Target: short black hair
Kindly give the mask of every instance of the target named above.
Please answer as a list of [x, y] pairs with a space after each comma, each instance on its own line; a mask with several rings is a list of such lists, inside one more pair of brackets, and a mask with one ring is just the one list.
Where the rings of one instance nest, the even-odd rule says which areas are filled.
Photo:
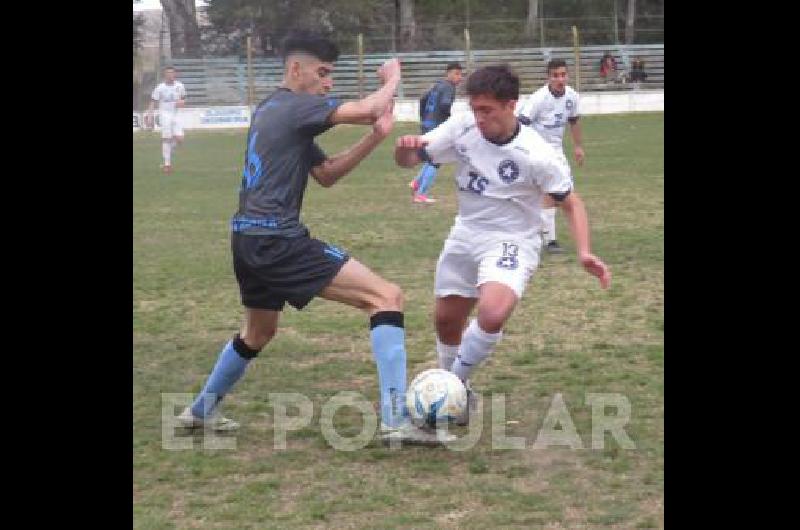
[[288, 34], [282, 41], [279, 48], [284, 62], [290, 54], [297, 52], [307, 53], [322, 61], [333, 63], [338, 59], [339, 53], [338, 46], [333, 42], [327, 38], [319, 34], [303, 30], [294, 30]]
[[547, 64], [547, 70], [548, 74], [553, 70], [562, 67], [567, 67], [567, 62], [563, 59], [551, 59]]
[[448, 63], [445, 70], [448, 72], [452, 70], [464, 70], [459, 62], [450, 62], [452, 63]]
[[469, 96], [484, 95], [489, 95], [499, 100], [518, 100], [520, 86], [519, 77], [513, 73], [508, 65], [494, 65], [480, 68], [475, 71], [469, 76], [466, 86], [466, 92]]

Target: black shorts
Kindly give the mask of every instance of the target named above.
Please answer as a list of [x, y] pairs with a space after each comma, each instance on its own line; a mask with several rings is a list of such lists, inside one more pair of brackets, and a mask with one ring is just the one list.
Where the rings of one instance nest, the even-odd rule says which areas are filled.
[[271, 236], [249, 235], [233, 232], [231, 239], [234, 269], [240, 290], [241, 302], [245, 307], [281, 311], [286, 302], [298, 309], [302, 309], [330, 283], [349, 258], [345, 251], [309, 236], [294, 238], [284, 238]]

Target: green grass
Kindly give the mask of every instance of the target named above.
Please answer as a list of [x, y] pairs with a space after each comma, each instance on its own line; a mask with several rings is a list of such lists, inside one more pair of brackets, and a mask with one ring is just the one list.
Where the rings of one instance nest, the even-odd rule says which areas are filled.
[[[544, 257], [491, 360], [475, 374], [474, 385], [485, 394], [506, 392], [506, 436], [524, 436], [525, 450], [493, 450], [488, 412], [480, 441], [469, 451], [415, 448], [393, 451], [374, 444], [355, 452], [334, 451], [319, 430], [319, 410], [327, 398], [342, 390], [356, 390], [376, 402], [377, 386], [365, 316], [355, 309], [316, 299], [302, 313], [288, 308], [281, 317], [280, 331], [225, 402], [225, 412], [243, 423], [234, 450], [204, 449], [199, 439], [192, 450], [164, 450], [161, 438], [161, 392], [198, 392], [220, 349], [237, 329], [242, 315], [230, 258], [228, 222], [237, 205], [245, 131], [187, 132], [187, 142], [174, 156], [175, 174], [160, 174], [160, 139], [153, 133], [136, 134], [134, 140], [134, 527], [144, 529], [169, 528], [663, 528], [663, 113], [584, 117], [586, 166], [575, 169], [576, 185], [588, 205], [594, 251], [612, 267], [613, 286], [606, 292], [575, 263], [574, 254]], [[381, 275], [399, 284], [405, 291], [409, 377], [436, 364], [432, 317], [434, 265], [457, 208], [451, 167], [443, 167], [431, 193], [441, 200], [433, 206], [411, 205], [406, 184], [416, 172], [395, 167], [390, 139], [337, 185], [327, 190], [310, 182], [302, 216], [314, 236], [340, 246]], [[591, 450], [591, 412], [586, 393], [617, 391], [631, 400], [631, 421], [626, 429], [637, 449], [622, 450], [608, 434], [604, 450]], [[302, 392], [316, 404], [311, 425], [287, 437], [287, 450], [274, 450], [270, 392]], [[586, 450], [557, 447], [531, 449], [555, 394], [560, 392]], [[319, 139], [327, 153], [335, 153], [353, 143], [367, 129], [340, 126]], [[342, 435], [356, 433], [362, 418], [348, 407], [333, 418]], [[567, 227], [558, 215], [559, 239], [570, 246]], [[415, 132], [412, 125], [398, 124], [394, 134]]]

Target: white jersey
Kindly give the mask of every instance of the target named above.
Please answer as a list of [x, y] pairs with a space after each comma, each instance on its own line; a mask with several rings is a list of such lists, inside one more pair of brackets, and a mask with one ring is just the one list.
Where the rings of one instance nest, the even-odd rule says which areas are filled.
[[173, 114], [177, 111], [176, 102], [180, 99], [184, 99], [186, 95], [186, 91], [184, 86], [181, 82], [176, 80], [171, 85], [161, 82], [153, 91], [151, 97], [154, 100], [159, 102], [159, 110], [162, 114], [169, 113]]
[[572, 189], [568, 166], [562, 154], [556, 151], [529, 127], [519, 126], [517, 134], [503, 146], [493, 143], [483, 137], [476, 125], [473, 112], [465, 112], [453, 116], [433, 130], [422, 136], [428, 143], [424, 149], [432, 163], [458, 162], [455, 177], [458, 190], [458, 214], [449, 237], [472, 241], [481, 239], [511, 235], [520, 238], [536, 238], [541, 230], [541, 212], [542, 198], [545, 193], [566, 193]]
[[531, 120], [533, 128], [549, 143], [563, 153], [563, 139], [565, 126], [568, 120], [579, 116], [579, 94], [569, 86], [566, 86], [564, 94], [558, 97], [554, 96], [547, 85], [535, 91], [516, 111], [518, 116], [525, 116]]

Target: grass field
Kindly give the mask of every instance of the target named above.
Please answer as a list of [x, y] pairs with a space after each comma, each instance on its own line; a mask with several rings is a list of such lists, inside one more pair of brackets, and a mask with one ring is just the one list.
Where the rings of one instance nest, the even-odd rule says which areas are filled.
[[[316, 299], [303, 311], [285, 310], [277, 337], [261, 354], [225, 402], [224, 412], [244, 424], [232, 450], [203, 448], [199, 439], [189, 451], [162, 448], [162, 393], [198, 392], [221, 347], [239, 327], [241, 313], [229, 250], [229, 219], [236, 208], [246, 131], [188, 132], [186, 144], [174, 155], [175, 174], [160, 174], [160, 139], [152, 132], [134, 137], [134, 360], [133, 510], [135, 528], [663, 528], [663, 113], [589, 116], [582, 119], [587, 162], [574, 176], [589, 211], [594, 251], [612, 267], [613, 286], [606, 292], [576, 262], [562, 214], [558, 216], [559, 232], [570, 254], [544, 258], [491, 360], [475, 373], [474, 384], [486, 397], [505, 393], [506, 436], [525, 437], [525, 450], [493, 449], [487, 405], [483, 434], [474, 448], [459, 452], [438, 448], [387, 449], [374, 443], [359, 451], [334, 451], [319, 429], [319, 410], [326, 399], [342, 390], [354, 390], [377, 402], [377, 384], [365, 316], [355, 309]], [[435, 205], [412, 205], [406, 184], [415, 173], [393, 165], [391, 138], [336, 186], [326, 189], [310, 182], [302, 216], [314, 236], [338, 245], [405, 290], [409, 377], [436, 364], [432, 317], [434, 265], [456, 210], [453, 167], [443, 167], [431, 194], [441, 200]], [[591, 408], [586, 401], [587, 393], [620, 393], [631, 402], [631, 421], [625, 428], [637, 448], [624, 450], [607, 434], [604, 449], [591, 449]], [[310, 426], [289, 434], [286, 450], [274, 449], [270, 392], [302, 392], [315, 403], [315, 417]], [[584, 449], [532, 447], [555, 395], [561, 393]], [[327, 153], [336, 153], [363, 135], [364, 127], [338, 127], [320, 138]], [[356, 433], [362, 417], [345, 408], [335, 418], [341, 434]], [[411, 124], [397, 124], [394, 135], [416, 131]]]

